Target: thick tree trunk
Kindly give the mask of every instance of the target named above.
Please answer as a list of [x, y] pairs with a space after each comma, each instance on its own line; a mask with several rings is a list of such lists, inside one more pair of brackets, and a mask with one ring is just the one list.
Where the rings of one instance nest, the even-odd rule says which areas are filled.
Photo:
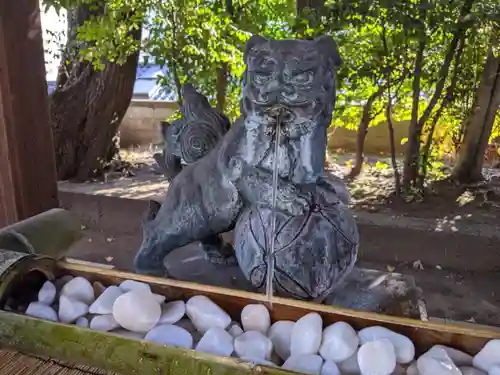
[[[71, 180], [83, 181], [100, 174], [110, 154], [110, 150], [114, 145], [113, 139], [130, 103], [134, 85], [138, 60], [138, 52], [128, 58], [125, 64], [121, 65], [106, 62], [103, 71], [96, 71], [89, 62], [78, 62], [71, 65], [70, 77], [57, 80], [64, 83], [56, 89], [50, 98], [51, 125], [53, 130], [58, 180]], [[83, 9], [79, 10], [78, 21], [80, 25], [91, 13]], [[140, 31], [134, 31], [134, 37], [140, 39]]]
[[490, 50], [486, 62], [482, 76], [481, 82], [477, 92], [473, 108], [470, 115], [466, 121], [465, 126], [464, 139], [458, 153], [458, 158], [452, 173], [452, 177], [461, 182], [472, 182], [482, 180], [482, 168], [484, 159], [484, 155], [500, 103], [500, 56], [495, 56], [492, 50]]
[[363, 112], [358, 126], [356, 144], [357, 143], [355, 164], [349, 173], [347, 177], [351, 179], [357, 177], [361, 172], [364, 161], [364, 146], [366, 137], [368, 133], [369, 125], [372, 119], [371, 112], [374, 103], [376, 99], [380, 97], [383, 93], [383, 88], [381, 87], [369, 97], [363, 108]]

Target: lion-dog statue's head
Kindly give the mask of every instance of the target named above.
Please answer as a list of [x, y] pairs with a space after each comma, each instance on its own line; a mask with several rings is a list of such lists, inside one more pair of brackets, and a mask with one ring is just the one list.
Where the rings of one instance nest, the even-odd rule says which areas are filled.
[[[260, 165], [266, 169], [271, 168], [273, 156], [268, 148], [261, 146], [267, 142], [271, 144], [269, 135], [280, 120], [280, 162], [279, 171], [280, 177], [288, 179], [296, 183], [313, 183], [323, 174], [327, 129], [331, 122], [336, 97], [335, 80], [335, 71], [341, 62], [335, 41], [329, 35], [313, 40], [271, 40], [258, 36], [253, 36], [247, 43], [244, 56], [246, 69], [243, 81], [241, 108], [248, 132], [252, 134], [254, 142], [245, 142], [250, 151], [247, 155], [247, 162]], [[283, 109], [279, 121], [273, 110], [277, 108]]]

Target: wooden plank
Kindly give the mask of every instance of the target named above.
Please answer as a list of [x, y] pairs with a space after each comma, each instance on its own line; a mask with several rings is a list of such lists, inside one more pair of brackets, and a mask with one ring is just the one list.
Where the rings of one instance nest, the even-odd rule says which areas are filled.
[[[282, 298], [274, 298], [271, 308], [271, 318], [273, 322], [279, 320], [290, 320], [295, 321], [309, 312], [317, 312], [322, 316], [325, 326], [338, 321], [343, 321], [347, 322], [357, 329], [377, 325], [381, 325], [410, 337], [415, 344], [418, 353], [423, 353], [435, 344], [447, 345], [474, 354], [480, 350], [486, 342], [493, 338], [500, 338], [500, 331], [479, 326], [466, 327], [455, 324], [444, 324], [372, 313]], [[268, 303], [265, 295], [195, 283], [179, 281], [136, 274], [114, 270], [90, 267], [85, 265], [62, 262], [58, 262], [59, 273], [85, 277], [92, 281], [99, 281], [106, 285], [115, 285], [126, 279], [130, 279], [145, 282], [151, 285], [153, 292], [167, 296], [168, 300], [177, 299], [186, 299], [195, 295], [204, 295], [210, 298], [231, 315], [234, 320], [239, 320], [242, 308], [250, 303]]]
[[58, 206], [57, 189], [52, 137], [49, 121], [47, 95], [39, 4], [39, 0], [18, 0], [16, 1], [0, 1], [0, 227], [13, 223]]

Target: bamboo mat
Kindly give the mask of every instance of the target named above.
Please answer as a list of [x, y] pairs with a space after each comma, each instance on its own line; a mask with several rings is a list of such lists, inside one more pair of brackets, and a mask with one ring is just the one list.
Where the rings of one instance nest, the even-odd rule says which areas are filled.
[[52, 359], [47, 359], [36, 357], [5, 349], [0, 349], [0, 375], [84, 375], [88, 374], [95, 375], [117, 375], [117, 374], [83, 365], [76, 365]]

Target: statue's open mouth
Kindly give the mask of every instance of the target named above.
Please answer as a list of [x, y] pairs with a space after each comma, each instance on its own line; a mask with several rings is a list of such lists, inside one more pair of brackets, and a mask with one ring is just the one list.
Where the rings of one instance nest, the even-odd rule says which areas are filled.
[[289, 128], [297, 120], [297, 115], [288, 107], [282, 104], [277, 104], [270, 107], [265, 110], [265, 113], [269, 120], [266, 130], [266, 134], [269, 136], [274, 136], [279, 123], [280, 133], [287, 137], [289, 133]]
[[285, 124], [290, 123], [294, 121], [296, 117], [295, 113], [288, 107], [282, 104], [277, 104], [265, 110], [266, 115], [270, 117], [276, 121], [280, 121], [281, 124]]

